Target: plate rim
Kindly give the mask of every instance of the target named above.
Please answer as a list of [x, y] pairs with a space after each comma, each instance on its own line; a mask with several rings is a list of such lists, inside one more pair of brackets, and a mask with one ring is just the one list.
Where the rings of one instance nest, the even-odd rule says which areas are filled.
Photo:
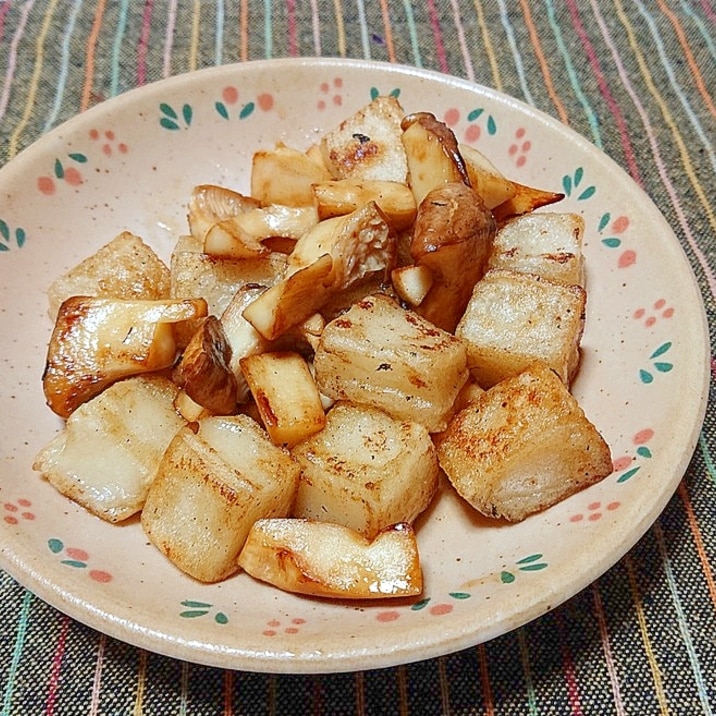
[[[7, 161], [0, 169], [0, 183], [21, 164], [46, 151], [46, 147], [64, 132], [73, 132], [100, 116], [166, 89], [171, 90], [184, 85], [194, 85], [201, 77], [231, 75], [244, 72], [279, 71], [282, 66], [320, 68], [353, 69], [406, 76], [438, 83], [486, 96], [550, 128], [557, 129], [583, 150], [609, 164], [631, 183], [630, 189], [638, 193], [669, 230], [668, 245], [680, 251], [683, 266], [687, 267], [700, 311], [701, 332], [699, 338], [703, 343], [703, 371], [701, 377], [700, 398], [688, 436], [684, 436], [679, 460], [673, 471], [679, 475], [674, 488], [684, 476], [696, 448], [708, 405], [710, 377], [709, 327], [703, 297], [693, 266], [677, 236], [649, 195], [607, 154], [574, 130], [543, 111], [498, 90], [458, 77], [433, 70], [375, 60], [313, 57], [264, 59], [232, 63], [185, 72], [130, 89], [72, 117], [43, 135]], [[217, 667], [276, 673], [330, 673], [355, 670], [362, 659], [368, 660], [367, 668], [388, 667], [415, 661], [409, 652], [415, 651], [415, 644], [406, 645], [390, 653], [343, 650], [327, 664], [324, 656], [303, 656], [298, 660], [287, 654], [280, 659], [273, 650], [261, 653], [236, 647], [220, 646], [204, 642], [187, 642], [174, 635], [150, 628], [137, 619], [132, 622], [90, 604], [67, 587], [45, 579], [28, 558], [23, 559], [4, 543], [0, 549], [0, 566], [21, 585], [32, 584], [26, 588], [47, 603], [93, 629], [124, 642], [168, 656]], [[654, 518], [645, 519], [621, 550], [602, 555], [596, 576], [571, 582], [573, 589], [547, 606], [544, 599], [531, 605], [521, 622], [507, 631], [513, 630], [561, 604], [598, 579], [621, 559], [646, 533], [665, 508], [674, 493], [663, 494]], [[451, 635], [450, 639], [421, 645], [420, 660], [436, 657], [485, 642], [507, 632], [496, 625], [494, 629], [485, 631], [478, 641], [470, 630]]]

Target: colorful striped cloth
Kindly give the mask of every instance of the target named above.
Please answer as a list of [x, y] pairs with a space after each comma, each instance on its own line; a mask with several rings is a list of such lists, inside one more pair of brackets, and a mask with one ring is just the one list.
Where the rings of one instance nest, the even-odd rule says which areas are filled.
[[[107, 98], [153, 81], [206, 66], [274, 57], [333, 56], [381, 60], [437, 70], [496, 88], [553, 115], [611, 156], [653, 197], [682, 242], [703, 293], [713, 338], [716, 319], [716, 8], [712, 0], [403, 0], [285, 0], [0, 0], [0, 163], [5, 163], [51, 128]], [[334, 675], [279, 676], [219, 670], [158, 656], [103, 636], [55, 611], [0, 571], [0, 713], [4, 716], [79, 714], [506, 714], [712, 714], [716, 707], [716, 438], [713, 394], [696, 453], [675, 495], [660, 518], [630, 553], [589, 588], [538, 620], [483, 645], [440, 658], [394, 668]]]

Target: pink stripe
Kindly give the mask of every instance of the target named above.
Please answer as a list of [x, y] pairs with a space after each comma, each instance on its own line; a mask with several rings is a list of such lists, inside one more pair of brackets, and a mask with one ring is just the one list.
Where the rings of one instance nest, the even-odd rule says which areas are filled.
[[163, 77], [168, 77], [171, 72], [171, 56], [173, 41], [173, 37], [176, 20], [177, 0], [172, 0], [170, 4], [168, 17], [165, 36], [165, 42], [163, 64]]
[[139, 87], [146, 83], [146, 58], [150, 32], [152, 9], [152, 0], [146, 0], [142, 20], [142, 24], [137, 52], [138, 57], [137, 62], [137, 83]]
[[558, 611], [556, 614], [556, 619], [559, 637], [562, 650], [562, 659], [564, 676], [566, 681], [567, 690], [571, 713], [575, 716], [583, 716], [578, 691], [573, 659], [570, 651], [564, 639], [562, 619]]
[[706, 257], [694, 236], [676, 190], [673, 185], [660, 153], [653, 129], [648, 116], [637, 94], [629, 81], [628, 75], [622, 64], [621, 59], [608, 31], [608, 28], [598, 8], [598, 0], [590, 0], [594, 14], [606, 43], [612, 54], [620, 79], [632, 100], [641, 120], [652, 151], [653, 159], [661, 180], [666, 189], [683, 232], [692, 251], [698, 260], [710, 289], [712, 295], [716, 297], [716, 277]]
[[636, 182], [642, 185], [640, 173], [632, 149], [625, 120], [617, 103], [611, 93], [600, 67], [599, 60], [595, 51], [580, 20], [576, 0], [566, 0], [572, 17], [573, 24], [588, 57], [602, 94], [613, 114], [618, 128], [622, 146], [625, 153], [629, 172]]
[[716, 22], [716, 13], [707, 0], [701, 0], [701, 5], [704, 12], [707, 16], [712, 22]]
[[594, 600], [594, 610], [597, 617], [602, 644], [603, 651], [611, 685], [615, 704], [617, 711], [617, 715], [622, 716], [625, 712], [623, 702], [621, 696], [618, 677], [609, 640], [609, 636], [604, 611], [598, 587], [595, 583], [592, 587], [592, 592]]
[[90, 716], [95, 716], [98, 714], [100, 698], [101, 680], [103, 665], [103, 659], [105, 650], [106, 638], [102, 633], [99, 638], [97, 657], [91, 695]]
[[297, 56], [297, 39], [296, 16], [295, 0], [287, 0], [288, 31], [289, 51], [289, 55], [293, 57]]
[[9, 101], [11, 85], [11, 81], [15, 71], [17, 60], [18, 45], [23, 34], [26, 26], [29, 14], [34, 4], [34, 0], [29, 0], [23, 8], [15, 34], [11, 42], [7, 68], [2, 96], [0, 96], [0, 120], [4, 115]]
[[68, 616], [62, 616], [61, 628], [59, 637], [52, 664], [45, 712], [46, 716], [53, 716], [59, 683], [59, 676], [66, 644], [67, 635], [69, 630], [70, 620]]
[[0, 6], [0, 41], [1, 43], [4, 36], [5, 20], [8, 13], [10, 9], [11, 2], [6, 2]]
[[445, 73], [449, 73], [449, 69], [442, 37], [438, 15], [433, 0], [429, 0], [428, 7], [430, 22], [434, 35], [436, 47], [436, 53], [440, 70]]

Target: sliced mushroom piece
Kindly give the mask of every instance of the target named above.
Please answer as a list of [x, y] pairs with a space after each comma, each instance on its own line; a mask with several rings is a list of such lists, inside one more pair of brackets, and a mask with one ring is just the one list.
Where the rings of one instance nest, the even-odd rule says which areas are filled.
[[177, 355], [177, 344], [173, 325], [207, 316], [207, 306], [204, 299], [146, 301], [75, 296], [65, 300], [60, 307], [49, 345], [43, 380], [43, 388], [49, 408], [65, 419], [81, 404], [98, 394], [106, 387], [117, 380], [132, 375], [165, 369], [173, 365]]
[[434, 282], [423, 300], [414, 310], [444, 330], [453, 332], [468, 303], [475, 284], [484, 273], [496, 229], [496, 224], [492, 214], [473, 189], [459, 182], [453, 182], [436, 187], [428, 194], [419, 207], [410, 248], [411, 254], [416, 265], [429, 267]]
[[261, 206], [259, 200], [244, 195], [224, 187], [208, 184], [194, 186], [188, 205], [188, 221], [190, 232], [196, 239], [203, 242], [208, 229], [217, 222]]
[[445, 124], [436, 119], [433, 114], [426, 112], [419, 112], [405, 116], [402, 122], [402, 142], [407, 155], [409, 172], [409, 182], [418, 206], [432, 189], [445, 183], [461, 182], [470, 187], [470, 180], [465, 162], [460, 152], [459, 144], [452, 130]]
[[173, 381], [183, 389], [191, 399], [215, 415], [228, 415], [235, 414], [237, 410], [237, 389], [235, 376], [229, 365], [231, 358], [231, 348], [219, 319], [214, 316], [209, 316], [202, 323], [191, 339], [173, 373]]
[[513, 182], [515, 189], [515, 196], [493, 208], [493, 214], [499, 226], [501, 226], [511, 219], [534, 211], [539, 208], [559, 202], [564, 198], [564, 194]]

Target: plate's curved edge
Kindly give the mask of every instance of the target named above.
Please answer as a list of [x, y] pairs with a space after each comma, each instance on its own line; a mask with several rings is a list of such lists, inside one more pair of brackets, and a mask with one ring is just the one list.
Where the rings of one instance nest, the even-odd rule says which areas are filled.
[[[369, 659], [371, 668], [387, 667], [414, 660], [407, 648], [378, 656], [363, 649], [352, 652], [344, 650], [341, 655], [334, 657], [328, 668], [323, 664], [324, 656], [297, 656], [285, 652], [282, 657], [276, 652], [246, 654], [234, 648], [212, 648], [208, 645], [191, 642], [182, 642], [163, 633], [154, 632], [138, 623], [129, 623], [74, 597], [70, 592], [45, 583], [40, 575], [35, 574], [33, 582], [43, 587], [35, 592], [39, 597], [91, 627], [134, 645], [171, 656], [199, 662], [207, 665], [277, 673], [325, 673], [329, 671], [348, 671], [358, 669], [362, 659]], [[597, 149], [583, 137], [545, 113], [521, 101], [490, 88], [437, 72], [376, 61], [346, 60], [335, 58], [285, 59], [261, 60], [209, 68], [176, 76], [134, 89], [97, 105], [68, 122], [91, 122], [95, 114], [110, 111], [114, 103], [127, 102], [133, 94], [145, 94], [159, 84], [168, 88], [195, 81], [197, 74], [217, 75], [230, 74], [250, 66], [260, 71], [264, 67], [273, 69], [284, 64], [345, 68], [370, 69], [432, 80], [486, 95], [552, 128], [557, 126], [585, 151], [602, 162], [609, 162], [628, 179], [626, 172], [607, 155]], [[709, 332], [705, 309], [693, 269], [679, 241], [674, 237], [684, 262], [691, 272], [701, 312], [705, 353], [701, 399], [678, 470], [683, 475], [696, 447], [708, 404], [709, 370]], [[472, 633], [463, 633], [439, 644], [421, 644], [419, 659], [430, 658], [472, 646], [478, 643]], [[583, 584], [573, 583], [572, 593], [563, 593], [558, 601], [545, 600], [533, 605], [511, 629], [528, 622], [568, 599], [592, 582], [591, 578]], [[33, 151], [44, 152], [44, 143], [68, 126], [64, 123], [46, 134], [42, 139], [24, 150], [0, 169], [0, 176], [19, 157], [31, 157]], [[605, 559], [600, 574], [608, 570], [646, 533], [653, 521], [649, 518], [634, 534], [633, 543], [624, 545], [623, 552]], [[21, 583], [16, 574], [34, 574], [30, 566], [8, 558], [7, 572]], [[635, 185], [655, 212], [665, 221], [644, 190]], [[505, 632], [498, 628], [494, 633], [484, 632], [480, 641], [485, 641]], [[665, 495], [658, 512], [662, 510], [672, 495]], [[0, 557], [4, 562], [7, 557], [4, 546]], [[280, 657], [282, 669], [276, 669], [276, 662]], [[414, 653], [416, 645], [411, 645], [409, 651]]]

